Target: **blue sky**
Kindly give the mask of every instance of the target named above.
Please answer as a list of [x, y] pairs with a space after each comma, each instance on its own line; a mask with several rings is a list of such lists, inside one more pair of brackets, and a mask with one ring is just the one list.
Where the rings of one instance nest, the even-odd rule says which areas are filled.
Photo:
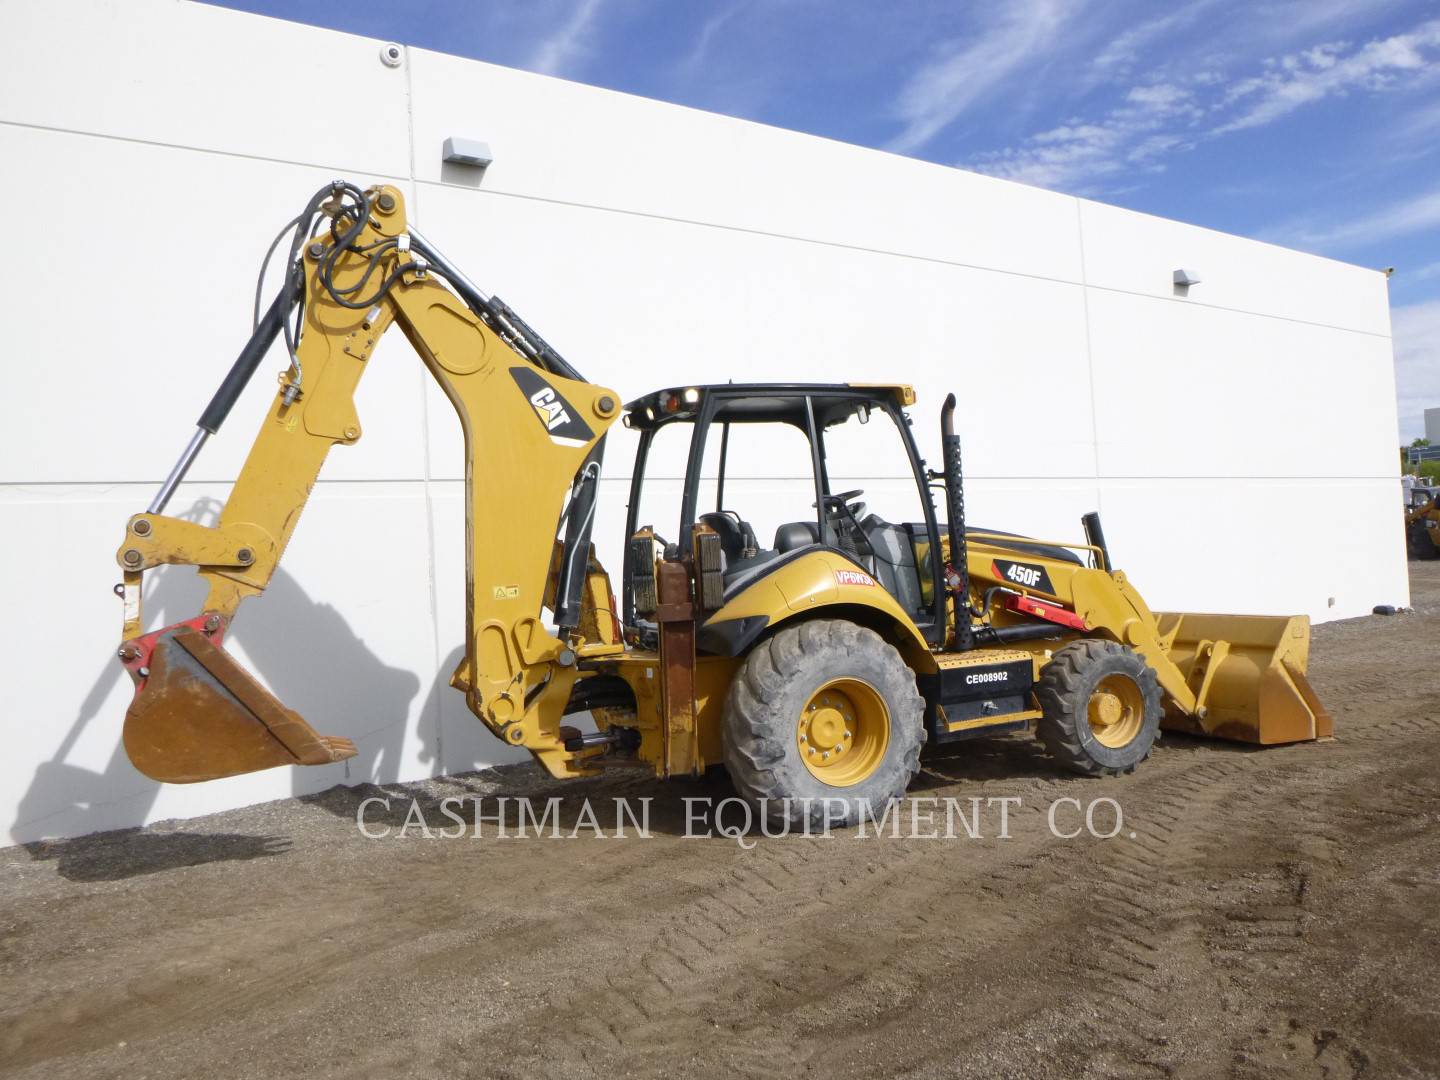
[[1402, 437], [1421, 434], [1423, 407], [1440, 405], [1440, 0], [1174, 0], [895, 0], [346, 0], [223, 0], [227, 6], [509, 65], [1006, 177], [1375, 267], [1396, 267], [1391, 287]]

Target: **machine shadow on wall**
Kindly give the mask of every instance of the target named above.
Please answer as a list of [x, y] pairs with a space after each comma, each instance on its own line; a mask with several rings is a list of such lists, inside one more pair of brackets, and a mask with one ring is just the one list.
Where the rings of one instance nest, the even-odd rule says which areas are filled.
[[[386, 665], [349, 626], [334, 606], [312, 599], [292, 574], [278, 568], [265, 594], [244, 604], [229, 639], [241, 645], [249, 666], [268, 683], [280, 700], [327, 732], [352, 738], [359, 754], [341, 765], [293, 771], [293, 794], [308, 794], [331, 784], [390, 783], [398, 780], [410, 707], [422, 683], [415, 673]], [[94, 681], [52, 757], [38, 768], [19, 806], [13, 840], [23, 843], [42, 831], [74, 839], [28, 842], [26, 848], [35, 859], [57, 860], [62, 875], [79, 880], [106, 880], [201, 862], [259, 857], [282, 852], [289, 843], [282, 838], [243, 835], [147, 834], [137, 831], [157, 802], [162, 785], [139, 774], [129, 762], [119, 738], [119, 716], [104, 716], [103, 724], [116, 733], [115, 745], [102, 772], [67, 761], [91, 723], [120, 697], [128, 704], [129, 678], [111, 652], [100, 658]], [[165, 567], [149, 576], [144, 600], [148, 627], [157, 628], [193, 616], [201, 610], [207, 588], [191, 568]], [[420, 725], [420, 761], [438, 762], [438, 692], [450, 673], [448, 667], [435, 680]], [[203, 498], [181, 517], [208, 524], [220, 510], [218, 501]], [[96, 837], [83, 834], [118, 829]]]

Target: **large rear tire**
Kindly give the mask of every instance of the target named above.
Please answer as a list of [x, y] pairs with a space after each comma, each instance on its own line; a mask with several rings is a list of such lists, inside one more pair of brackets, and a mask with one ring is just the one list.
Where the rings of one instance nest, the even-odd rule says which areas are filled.
[[1035, 694], [1044, 714], [1037, 726], [1037, 734], [1051, 755], [1069, 772], [1095, 777], [1131, 772], [1149, 755], [1158, 732], [1162, 711], [1157, 675], [1134, 650], [1114, 642], [1097, 639], [1081, 639], [1058, 649], [1036, 683]]
[[863, 814], [882, 815], [888, 800], [901, 797], [919, 769], [919, 752], [924, 741], [923, 704], [913, 673], [896, 649], [871, 630], [843, 620], [814, 620], [783, 629], [754, 648], [733, 681], [724, 709], [722, 737], [726, 767], [740, 796], [758, 804], [771, 820], [801, 829], [805, 824], [843, 826], [857, 823]]
[[1423, 519], [1414, 521], [1407, 532], [1407, 540], [1410, 554], [1414, 557], [1420, 559], [1431, 559], [1440, 558], [1440, 549], [1437, 545], [1432, 532], [1426, 526]]

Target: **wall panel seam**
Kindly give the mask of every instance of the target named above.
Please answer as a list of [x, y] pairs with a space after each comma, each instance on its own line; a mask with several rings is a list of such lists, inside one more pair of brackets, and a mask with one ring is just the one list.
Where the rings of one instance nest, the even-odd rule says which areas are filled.
[[[426, 710], [432, 707], [435, 739], [435, 754], [430, 770], [431, 776], [444, 775], [448, 769], [445, 748], [445, 737], [439, 680], [441, 673], [442, 648], [440, 637], [437, 531], [433, 481], [432, 449], [428, 386], [430, 374], [422, 361], [419, 366], [421, 420], [424, 510], [427, 541], [427, 572], [432, 642], [433, 689], [421, 706], [422, 724]], [[406, 45], [404, 59], [409, 173], [407, 194], [412, 220], [417, 220], [419, 213], [419, 188], [416, 175], [416, 147], [413, 82], [414, 50]]]
[[[1195, 306], [1340, 331], [1391, 341], [1391, 334], [1202, 301], [1162, 296], [1110, 286], [1085, 284], [1083, 270], [1078, 280], [883, 248], [877, 248], [820, 238], [701, 220], [506, 191], [482, 190], [475, 194], [513, 198], [702, 227], [935, 264], [1104, 291], [1173, 303], [1183, 302]], [[0, 126], [96, 138], [239, 159], [345, 173], [347, 167], [315, 162], [215, 149], [123, 135], [0, 119]], [[421, 184], [454, 191], [468, 190], [438, 181], [418, 179], [413, 170], [413, 131], [411, 137], [411, 175], [407, 177], [360, 167], [354, 170], [368, 177], [402, 182], [409, 180], [416, 195]], [[1305, 257], [1322, 258], [1302, 252], [1295, 252]]]
[[[1192, 306], [1352, 333], [1391, 341], [1391, 334], [1254, 310], [1154, 294], [1110, 286], [1085, 284], [1083, 268], [1079, 280], [890, 249], [879, 248], [816, 237], [776, 232], [752, 227], [675, 216], [622, 207], [608, 206], [511, 191], [465, 188], [435, 180], [417, 179], [416, 184], [462, 193], [521, 200], [737, 233], [939, 265], [1096, 290], [1173, 303], [1186, 303]], [[1291, 249], [1282, 249], [1307, 258], [1323, 258]]]
[[85, 138], [92, 138], [244, 160], [322, 170], [338, 175], [351, 171], [382, 180], [406, 181], [406, 177], [368, 168], [338, 166], [321, 162], [306, 161], [184, 144], [117, 134], [0, 119], [0, 127], [11, 127], [28, 130], [49, 132]]

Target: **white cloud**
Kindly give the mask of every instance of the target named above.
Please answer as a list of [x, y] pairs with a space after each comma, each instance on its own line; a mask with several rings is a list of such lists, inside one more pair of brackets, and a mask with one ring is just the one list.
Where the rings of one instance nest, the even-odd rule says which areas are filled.
[[1292, 225], [1273, 234], [1277, 240], [1313, 248], [1342, 248], [1348, 245], [1366, 243], [1406, 236], [1440, 227], [1440, 187], [1431, 191], [1358, 218], [1350, 219], [1339, 225]]
[[1406, 73], [1416, 73], [1434, 65], [1440, 44], [1440, 20], [1433, 20], [1408, 33], [1370, 42], [1356, 49], [1343, 42], [1320, 44], [1304, 51], [1268, 60], [1262, 73], [1238, 81], [1229, 88], [1221, 105], [1247, 101], [1247, 107], [1238, 115], [1214, 128], [1215, 135], [1262, 126], [1315, 101], [1354, 90], [1381, 91], [1395, 87]]
[[1398, 122], [1391, 134], [1394, 141], [1403, 145], [1407, 144], [1424, 143], [1432, 139], [1440, 130], [1440, 100], [1436, 100], [1414, 110]]
[[902, 88], [894, 108], [904, 127], [889, 144], [887, 148], [904, 154], [924, 146], [976, 102], [987, 95], [1024, 67], [1032, 70], [1038, 59], [1053, 43], [1060, 29], [1079, 7], [1075, 0], [1014, 0], [994, 7], [1005, 13], [977, 37], [950, 44], [949, 52], [921, 68]]
[[717, 33], [749, 4], [749, 0], [740, 0], [731, 6], [710, 17], [704, 22], [691, 50], [676, 66], [683, 71], [696, 72], [701, 68], [708, 55], [712, 43]]
[[[1337, 40], [1319, 43], [1251, 65], [1250, 73], [1223, 75], [1211, 63], [1197, 64], [1193, 73], [1181, 75], [1174, 59], [1124, 93], [1122, 103], [1097, 115], [1072, 117], [1060, 126], [1029, 137], [1017, 145], [976, 155], [962, 165], [992, 174], [1042, 186], [1102, 195], [1092, 186], [1128, 174], [1163, 171], [1168, 157], [1190, 150], [1200, 142], [1271, 123], [1309, 103], [1340, 94], [1405, 89], [1416, 91], [1440, 80], [1440, 20], [1431, 20], [1406, 33], [1360, 45]], [[1382, 217], [1335, 228], [1300, 230], [1298, 242], [1314, 244], [1388, 230], [1395, 235], [1430, 222], [1438, 207], [1423, 200]], [[1178, 13], [1143, 25], [1117, 39], [1099, 57], [1118, 70], [1120, 54], [1187, 23]], [[1440, 110], [1431, 115], [1429, 102], [1412, 114], [1412, 127], [1440, 123]], [[1272, 8], [1263, 13], [1270, 23], [1280, 24], [1288, 8]], [[1297, 241], [1294, 227], [1286, 233], [1289, 242]]]
[[1152, 109], [1165, 109], [1174, 106], [1190, 97], [1190, 92], [1177, 86], [1162, 83], [1154, 85], [1133, 87], [1127, 95], [1126, 100], [1133, 104]]
[[[1333, 24], [1352, 23], [1371, 9], [1380, 9], [1394, 0], [1244, 0], [1189, 0], [1159, 17], [1136, 24], [1125, 18], [1126, 27], [1095, 55], [1083, 84], [1086, 90], [1101, 82], [1132, 78], [1135, 70], [1144, 66], [1155, 72], [1157, 54], [1165, 57], [1161, 66], [1173, 72], [1195, 72], [1188, 80], [1199, 86], [1221, 81], [1224, 68], [1256, 63], [1263, 56], [1326, 30]], [[1199, 32], [1181, 33], [1200, 23]], [[1229, 7], [1218, 13], [1211, 14], [1216, 7]]]
[[1158, 160], [1165, 154], [1185, 147], [1190, 139], [1185, 130], [1203, 115], [1187, 89], [1171, 84], [1153, 84], [1133, 87], [1126, 96], [1125, 103], [1094, 122], [1074, 121], [1032, 136], [1019, 146], [981, 155], [968, 164], [982, 172], [1043, 187], [1069, 190], [1124, 173], [1133, 174], [1136, 170], [1157, 171], [1163, 168]]
[[554, 33], [540, 42], [527, 66], [530, 70], [543, 74], [561, 75], [588, 50], [585, 36], [589, 30], [599, 8], [600, 0], [579, 0], [570, 18]]
[[1423, 435], [1423, 413], [1425, 408], [1440, 406], [1440, 299], [1394, 308], [1392, 316], [1397, 392], [1397, 403], [1402, 441], [1407, 443], [1414, 438]]
[[1123, 77], [1141, 61], [1143, 51], [1158, 40], [1193, 23], [1208, 8], [1215, 6], [1218, 0], [1196, 0], [1189, 4], [1165, 15], [1125, 30], [1110, 41], [1091, 61], [1091, 75], [1101, 78]]

